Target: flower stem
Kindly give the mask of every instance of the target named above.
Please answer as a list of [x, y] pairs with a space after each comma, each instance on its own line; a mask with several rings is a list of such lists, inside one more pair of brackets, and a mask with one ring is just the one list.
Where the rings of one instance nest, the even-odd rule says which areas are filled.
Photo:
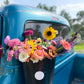
[[60, 53], [63, 49], [64, 51], [64, 47], [63, 46], [61, 47], [57, 49], [56, 48], [56, 53]]
[[31, 35], [29, 35], [29, 39], [31, 40]]

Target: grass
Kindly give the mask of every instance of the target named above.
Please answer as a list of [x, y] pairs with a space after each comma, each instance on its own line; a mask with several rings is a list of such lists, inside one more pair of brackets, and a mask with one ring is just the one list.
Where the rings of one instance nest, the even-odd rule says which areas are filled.
[[79, 43], [79, 44], [74, 46], [74, 50], [84, 50], [84, 43]]
[[84, 53], [84, 43], [79, 43], [79, 44], [74, 46], [74, 51], [78, 52], [79, 53]]

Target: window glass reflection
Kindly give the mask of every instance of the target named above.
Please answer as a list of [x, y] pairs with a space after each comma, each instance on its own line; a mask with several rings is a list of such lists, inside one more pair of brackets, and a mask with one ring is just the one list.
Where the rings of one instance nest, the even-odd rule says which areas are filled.
[[67, 26], [54, 24], [52, 23], [48, 23], [34, 22], [27, 22], [25, 25], [25, 31], [29, 30], [33, 30], [34, 32], [33, 36], [31, 37], [34, 39], [38, 38], [39, 37], [44, 38], [43, 34], [44, 30], [48, 27], [52, 27], [56, 30], [58, 31], [57, 37], [58, 36], [60, 36], [64, 38], [68, 35], [69, 31], [69, 27], [68, 29]]

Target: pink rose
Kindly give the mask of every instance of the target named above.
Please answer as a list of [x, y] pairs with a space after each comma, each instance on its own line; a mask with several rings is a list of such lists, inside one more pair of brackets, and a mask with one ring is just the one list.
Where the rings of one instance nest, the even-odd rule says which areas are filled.
[[5, 40], [4, 38], [4, 43], [7, 45], [10, 40], [10, 36], [6, 36]]
[[34, 55], [34, 57], [40, 59], [38, 60], [42, 60], [44, 57], [43, 51], [41, 50], [35, 50]]
[[64, 40], [61, 40], [61, 44], [63, 45], [64, 49], [69, 50], [71, 50], [71, 45], [68, 41]]

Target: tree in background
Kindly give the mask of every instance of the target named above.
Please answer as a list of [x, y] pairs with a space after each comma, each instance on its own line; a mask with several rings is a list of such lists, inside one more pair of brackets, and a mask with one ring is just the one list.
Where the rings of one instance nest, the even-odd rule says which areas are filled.
[[71, 25], [72, 23], [72, 27], [73, 31], [75, 31], [79, 32], [80, 36], [81, 34], [81, 39], [84, 40], [84, 11], [79, 11], [76, 15], [77, 17], [72, 19], [71, 21], [72, 21]]
[[79, 33], [80, 33], [83, 40], [84, 40], [84, 11], [80, 11], [75, 15], [77, 16], [77, 20], [76, 20], [79, 24]]
[[37, 8], [41, 8], [42, 9], [43, 8], [41, 3], [40, 2], [37, 6]]
[[60, 12], [60, 16], [61, 16], [67, 19], [70, 24], [71, 29], [71, 33], [75, 32], [73, 30], [73, 19], [71, 19], [70, 14], [69, 16], [69, 12], [68, 14], [65, 10], [63, 10]]
[[72, 21], [70, 14], [69, 16], [69, 12], [68, 14], [65, 10], [63, 10], [60, 12], [60, 16], [61, 16], [67, 19], [70, 24], [70, 26], [72, 26], [73, 20]]
[[8, 5], [10, 3], [8, 2], [10, 1], [6, 0], [4, 2], [5, 5]]
[[45, 4], [42, 5], [40, 2], [37, 6], [37, 8], [43, 9], [51, 12], [56, 13], [56, 6], [53, 6], [49, 7]]
[[70, 13], [68, 13], [64, 10], [63, 9], [60, 13], [60, 16], [62, 16], [68, 20], [69, 21], [70, 21], [70, 17], [71, 18], [69, 14]]
[[84, 11], [79, 11], [76, 15], [79, 20], [83, 20], [84, 22]]

